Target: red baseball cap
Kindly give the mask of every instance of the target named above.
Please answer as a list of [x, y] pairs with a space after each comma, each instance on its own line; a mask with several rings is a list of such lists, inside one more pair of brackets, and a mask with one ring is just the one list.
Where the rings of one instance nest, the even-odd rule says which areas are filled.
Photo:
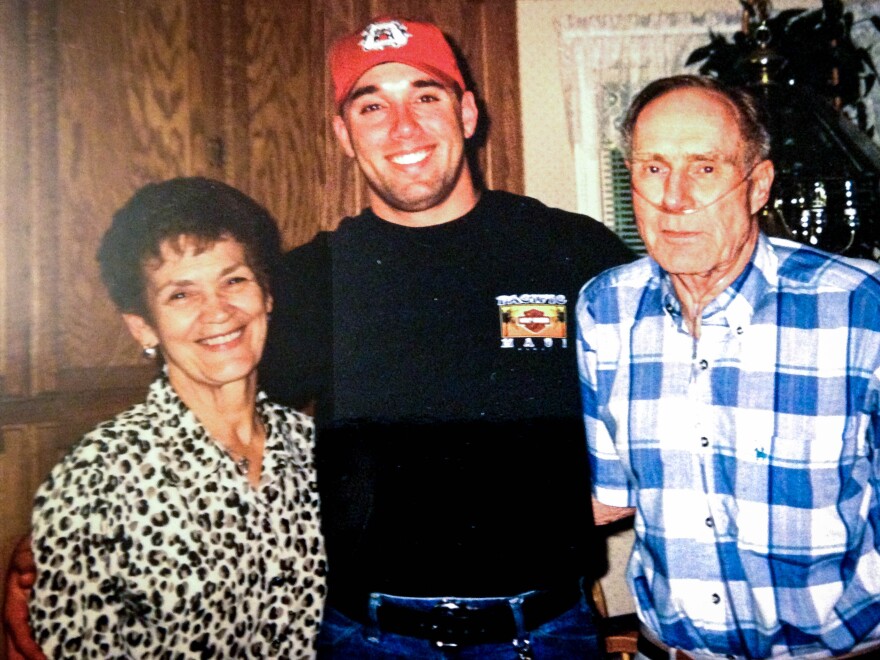
[[366, 27], [338, 39], [331, 47], [329, 55], [330, 68], [334, 86], [334, 100], [338, 112], [357, 81], [366, 71], [379, 64], [394, 62], [410, 65], [432, 76], [436, 76], [446, 83], [456, 83], [463, 92], [466, 88], [462, 75], [451, 47], [440, 30], [433, 24], [389, 17], [381, 17], [372, 20]]

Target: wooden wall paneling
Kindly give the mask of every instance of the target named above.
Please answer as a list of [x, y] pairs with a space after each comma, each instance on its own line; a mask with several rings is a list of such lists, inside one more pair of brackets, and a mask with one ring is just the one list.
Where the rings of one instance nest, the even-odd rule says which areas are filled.
[[211, 47], [219, 49], [222, 59], [222, 95], [214, 109], [220, 116], [222, 132], [220, 136], [224, 166], [224, 181], [250, 193], [247, 187], [251, 170], [248, 126], [247, 75], [247, 63], [244, 55], [247, 32], [245, 3], [241, 0], [201, 0], [208, 4], [218, 4], [221, 8], [221, 32], [218, 42]]
[[121, 322], [100, 281], [95, 255], [101, 236], [110, 223], [112, 213], [143, 183], [176, 175], [190, 167], [190, 120], [185, 101], [188, 90], [186, 15], [181, 2], [137, 2], [133, 0], [85, 0], [75, 3], [61, 3], [59, 22], [61, 72], [60, 111], [57, 128], [60, 142], [59, 164], [61, 197], [59, 220], [60, 247], [59, 276], [65, 287], [60, 299], [61, 319], [58, 330], [65, 381], [75, 387], [106, 388], [107, 368], [140, 364], [139, 352]]
[[[337, 156], [339, 151], [330, 121], [332, 114], [332, 94], [330, 90], [330, 77], [326, 64], [326, 52], [329, 45], [324, 3], [319, 0], [313, 0], [310, 4], [310, 16], [308, 28], [312, 36], [310, 43], [310, 70], [314, 85], [310, 102], [309, 115], [313, 124], [312, 152], [315, 162], [316, 180], [312, 182], [314, 192], [309, 196], [318, 213], [318, 224], [314, 227], [315, 231], [335, 227], [343, 215], [335, 205], [332, 213], [328, 212], [331, 202], [336, 204], [334, 194], [339, 187], [330, 185], [332, 157]], [[345, 192], [350, 194], [354, 185], [348, 185]]]
[[19, 531], [29, 529], [33, 497], [38, 487], [45, 479], [54, 465], [63, 457], [67, 450], [67, 442], [59, 441], [58, 424], [51, 423], [31, 425], [11, 425], [0, 428], [0, 441], [7, 459], [0, 464], [0, 481], [8, 491], [7, 497], [12, 505], [5, 512], [0, 538], [4, 552], [2, 566], [6, 567], [8, 556], [6, 542], [21, 535]]
[[522, 194], [524, 190], [523, 140], [522, 134], [519, 71], [517, 52], [517, 24], [516, 3], [509, 0], [485, 0], [478, 2], [481, 40], [481, 52], [477, 59], [481, 64], [481, 91], [486, 100], [491, 121], [487, 143], [483, 151], [483, 164], [487, 187], [507, 190]]
[[[105, 92], [121, 105], [112, 109], [121, 121], [118, 135], [100, 145], [106, 148], [115, 143], [127, 146], [122, 151], [123, 168], [132, 172], [131, 187], [125, 196], [144, 183], [201, 170], [204, 163], [195, 153], [191, 132], [193, 125], [192, 113], [193, 95], [199, 100], [199, 80], [192, 80], [193, 75], [197, 76], [207, 67], [193, 66], [190, 56], [190, 27], [200, 21], [191, 18], [188, 8], [204, 6], [200, 4], [191, 5], [185, 0], [115, 0], [125, 11], [95, 0], [87, 0], [98, 4], [90, 12], [90, 42], [100, 39], [108, 40], [107, 30], [115, 30], [116, 36], [108, 39], [115, 42], [111, 48], [120, 54], [107, 63], [113, 67], [115, 80], [106, 80], [108, 86]], [[96, 19], [104, 14], [118, 14], [119, 24], [95, 25]], [[210, 35], [192, 35], [192, 37], [210, 41]], [[210, 25], [212, 21], [208, 18], [200, 25]], [[95, 134], [96, 147], [101, 136]], [[89, 81], [93, 87], [103, 84]], [[93, 160], [103, 155], [95, 152]]]
[[[56, 182], [54, 175], [55, 136], [54, 124], [57, 65], [54, 34], [55, 3], [30, 3], [25, 0], [0, 3], [0, 136], [0, 307], [0, 483], [2, 487], [0, 510], [0, 584], [4, 584], [10, 550], [15, 538], [28, 530], [32, 494], [43, 474], [33, 442], [37, 427], [8, 427], [13, 407], [6, 403], [52, 387], [54, 354], [51, 326], [39, 326], [39, 322], [51, 323], [50, 306], [41, 295], [45, 289], [48, 255], [43, 251], [55, 248], [53, 237]], [[0, 645], [5, 648], [4, 632], [0, 629]]]
[[246, 42], [248, 125], [251, 170], [247, 186], [249, 192], [269, 207], [280, 224], [287, 248], [300, 244], [311, 238], [320, 224], [320, 204], [321, 154], [317, 147], [323, 121], [322, 107], [324, 95], [320, 77], [314, 72], [323, 63], [314, 56], [323, 46], [322, 34], [312, 31], [311, 2], [285, 3], [248, 0], [246, 4], [248, 32]]
[[[63, 455], [66, 450], [66, 443], [58, 443], [57, 424], [42, 424], [25, 426], [5, 425], [0, 427], [0, 481], [3, 485], [2, 524], [0, 528], [0, 584], [4, 584], [12, 548], [17, 540], [29, 531], [33, 497], [40, 483], [45, 479], [52, 467]], [[5, 633], [0, 626], [0, 658], [5, 656]]]
[[327, 165], [322, 229], [334, 229], [343, 217], [357, 214], [366, 204], [366, 186], [354, 160], [346, 156], [338, 144], [332, 129], [332, 118], [334, 114], [332, 83], [327, 64], [327, 51], [334, 40], [363, 24], [375, 14], [366, 0], [342, 0], [332, 3], [325, 3], [323, 10], [324, 43], [319, 54], [324, 83], [324, 103], [322, 107], [326, 138], [324, 148]]
[[59, 322], [57, 269], [59, 248], [58, 231], [58, 195], [59, 185], [57, 171], [58, 137], [55, 128], [57, 119], [59, 66], [56, 27], [58, 4], [52, 1], [27, 4], [27, 119], [28, 149], [26, 214], [20, 219], [31, 227], [24, 248], [27, 276], [30, 280], [29, 297], [24, 315], [29, 325], [28, 340], [28, 386], [20, 393], [33, 395], [49, 391], [55, 388], [58, 359], [57, 330]]
[[229, 102], [230, 95], [226, 81], [227, 75], [233, 75], [226, 67], [228, 61], [224, 54], [228, 44], [226, 31], [228, 25], [239, 17], [228, 16], [235, 9], [229, 0], [189, 0], [184, 6], [186, 11], [187, 69], [186, 105], [189, 117], [189, 166], [182, 172], [189, 175], [196, 174], [233, 183], [237, 182], [232, 175], [241, 160], [241, 150], [225, 129], [235, 115]]
[[0, 4], [0, 78], [0, 193], [0, 308], [0, 397], [26, 394], [29, 387], [29, 303], [32, 285], [27, 247], [30, 243], [31, 224], [29, 216], [27, 188], [28, 174], [28, 145], [27, 98], [28, 92], [27, 3], [23, 0], [11, 0]]

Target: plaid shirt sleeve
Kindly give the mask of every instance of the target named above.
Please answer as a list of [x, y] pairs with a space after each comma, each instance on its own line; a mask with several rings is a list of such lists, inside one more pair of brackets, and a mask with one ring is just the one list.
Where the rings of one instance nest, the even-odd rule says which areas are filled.
[[581, 291], [576, 307], [577, 331], [577, 342], [576, 346], [585, 429], [589, 452], [593, 495], [598, 501], [610, 506], [631, 507], [636, 506], [636, 493], [632, 488], [615, 446], [612, 432], [607, 424], [615, 425], [617, 421], [601, 414], [600, 409], [607, 408], [609, 396], [608, 379], [618, 369], [617, 360], [605, 357], [600, 365], [598, 354], [594, 347], [602, 341], [603, 356], [620, 355], [620, 346], [618, 330], [619, 312], [616, 298], [601, 285], [609, 276], [600, 276], [589, 283]]

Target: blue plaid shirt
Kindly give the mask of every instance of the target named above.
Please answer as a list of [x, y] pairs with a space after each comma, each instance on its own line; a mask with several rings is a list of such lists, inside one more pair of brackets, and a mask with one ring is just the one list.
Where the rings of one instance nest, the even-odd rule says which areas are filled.
[[578, 356], [595, 498], [608, 505], [637, 507], [634, 548], [627, 573], [642, 622], [670, 647], [751, 658], [841, 652], [880, 637], [880, 401], [880, 265], [832, 256], [792, 242], [761, 237], [751, 262], [739, 278], [704, 310], [700, 341], [688, 334], [669, 277], [650, 257], [606, 272], [583, 287], [577, 306]]

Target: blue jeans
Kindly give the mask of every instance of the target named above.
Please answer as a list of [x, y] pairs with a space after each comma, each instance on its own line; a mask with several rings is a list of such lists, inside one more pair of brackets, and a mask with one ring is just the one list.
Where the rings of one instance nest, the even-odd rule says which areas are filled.
[[556, 618], [525, 634], [524, 640], [517, 640], [520, 645], [527, 647], [530, 655], [522, 656], [513, 641], [503, 643], [481, 644], [451, 648], [438, 647], [430, 640], [384, 632], [373, 626], [360, 623], [345, 616], [336, 609], [326, 607], [318, 640], [318, 660], [387, 660], [396, 659], [443, 660], [450, 658], [465, 660], [518, 660], [524, 656], [538, 660], [575, 660], [583, 658], [601, 658], [598, 636], [586, 598], [582, 595], [580, 601], [573, 607]]

